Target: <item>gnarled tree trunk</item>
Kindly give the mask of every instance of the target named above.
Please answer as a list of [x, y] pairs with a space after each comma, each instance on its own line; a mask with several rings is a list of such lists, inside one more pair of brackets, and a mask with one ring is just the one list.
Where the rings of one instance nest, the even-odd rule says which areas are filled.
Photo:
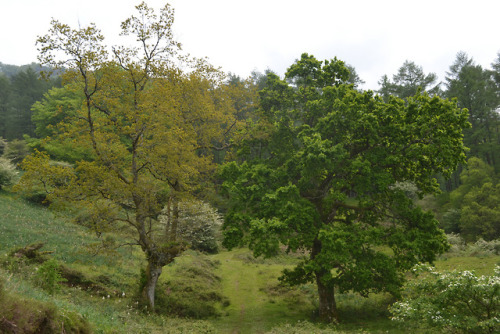
[[[315, 274], [319, 298], [319, 317], [321, 321], [329, 323], [336, 322], [338, 321], [338, 316], [335, 298], [334, 290], [334, 286], [325, 281], [325, 276], [329, 272], [323, 269], [318, 269], [320, 270], [315, 271]], [[313, 246], [311, 250], [311, 260], [314, 260], [318, 254], [320, 254], [322, 247], [322, 243], [317, 237], [313, 242]]]
[[338, 321], [338, 316], [335, 298], [334, 291], [334, 287], [324, 283], [322, 279], [325, 274], [324, 272], [315, 272], [319, 298], [319, 317], [321, 321], [330, 323]]
[[144, 288], [143, 293], [145, 296], [151, 309], [154, 310], [155, 304], [155, 291], [158, 279], [162, 272], [162, 265], [158, 265], [151, 261], [149, 261], [146, 270], [146, 284]]

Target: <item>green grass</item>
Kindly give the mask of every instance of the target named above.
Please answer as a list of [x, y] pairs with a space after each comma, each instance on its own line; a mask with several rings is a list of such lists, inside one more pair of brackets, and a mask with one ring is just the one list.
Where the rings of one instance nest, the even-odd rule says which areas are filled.
[[449, 271], [456, 270], [460, 271], [467, 270], [474, 270], [477, 275], [492, 275], [494, 272], [495, 265], [500, 265], [500, 255], [493, 255], [491, 256], [478, 257], [464, 256], [443, 258], [443, 259], [435, 262], [436, 269], [440, 271]]
[[249, 250], [242, 249], [231, 252], [223, 252], [213, 257], [221, 262], [220, 274], [223, 278], [224, 294], [230, 299], [230, 306], [226, 308], [224, 316], [214, 320], [216, 327], [223, 333], [261, 333], [280, 323], [308, 319], [312, 311], [311, 305], [298, 305], [290, 306], [285, 299], [272, 296], [262, 290], [269, 285], [278, 285], [277, 279], [284, 266], [277, 264], [260, 264], [245, 260], [249, 254]]
[[[280, 256], [269, 260], [255, 259], [246, 248], [209, 256], [209, 260], [220, 263], [213, 271], [220, 277], [222, 293], [230, 301], [228, 306], [217, 305], [220, 317], [212, 317], [205, 320], [184, 319], [157, 315], [147, 315], [139, 311], [132, 296], [137, 292], [140, 268], [144, 266], [144, 256], [140, 250], [127, 247], [112, 253], [93, 255], [87, 252], [88, 247], [98, 240], [83, 227], [71, 223], [62, 216], [56, 216], [48, 209], [28, 203], [4, 191], [0, 191], [0, 263], [5, 261], [8, 251], [37, 242], [45, 242], [43, 250], [53, 251], [52, 256], [61, 263], [93, 280], [98, 280], [111, 292], [109, 296], [78, 288], [63, 286], [61, 290], [51, 295], [35, 285], [33, 280], [36, 264], [21, 265], [15, 272], [0, 267], [0, 279], [4, 281], [6, 290], [27, 298], [55, 304], [58, 308], [76, 312], [88, 319], [96, 333], [264, 333], [381, 333], [407, 333], [408, 329], [400, 328], [388, 319], [387, 306], [392, 300], [390, 296], [382, 294], [371, 296], [367, 299], [353, 294], [337, 295], [337, 302], [343, 323], [334, 327], [314, 324], [317, 301], [315, 288], [313, 284], [291, 289], [279, 286], [278, 278], [283, 268], [293, 266], [300, 256]], [[500, 256], [478, 257], [445, 257], [436, 262], [438, 270], [474, 270], [479, 274], [491, 274], [495, 265], [500, 263]], [[187, 252], [171, 265], [165, 267], [159, 285], [174, 284], [178, 274], [178, 268], [197, 261], [196, 252]]]

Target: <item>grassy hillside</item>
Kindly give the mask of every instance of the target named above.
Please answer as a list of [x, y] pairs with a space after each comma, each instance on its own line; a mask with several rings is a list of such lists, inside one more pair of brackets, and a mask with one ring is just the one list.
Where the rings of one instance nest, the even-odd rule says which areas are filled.
[[[56, 216], [46, 208], [30, 204], [5, 192], [0, 192], [0, 280], [4, 286], [5, 293], [12, 298], [43, 303], [59, 310], [54, 319], [63, 314], [78, 314], [90, 324], [93, 332], [100, 333], [332, 333], [404, 333], [408, 329], [399, 328], [389, 320], [386, 308], [392, 297], [385, 295], [376, 295], [366, 299], [353, 295], [338, 295], [338, 305], [344, 323], [336, 327], [323, 327], [313, 324], [317, 304], [315, 288], [307, 285], [294, 289], [280, 287], [277, 278], [284, 267], [293, 265], [297, 261], [297, 257], [283, 255], [275, 259], [264, 260], [253, 258], [247, 249], [243, 249], [207, 256], [188, 251], [172, 265], [165, 267], [158, 288], [159, 305], [166, 309], [175, 305], [171, 313], [201, 318], [210, 315], [204, 320], [162, 315], [148, 315], [142, 312], [134, 297], [139, 288], [140, 270], [144, 264], [142, 252], [129, 247], [97, 254], [92, 252], [99, 246], [99, 240], [80, 226], [71, 223], [62, 216]], [[45, 257], [55, 259], [70, 280], [57, 285], [58, 289], [51, 294], [39, 281], [41, 264], [34, 261], [20, 260], [9, 255], [13, 250], [35, 243], [45, 243], [39, 252], [48, 252]], [[494, 265], [500, 262], [500, 256], [476, 257], [456, 257], [445, 257], [437, 263], [437, 267], [443, 269], [475, 269], [480, 273], [492, 273]], [[112, 239], [119, 244], [119, 235], [113, 235]]]

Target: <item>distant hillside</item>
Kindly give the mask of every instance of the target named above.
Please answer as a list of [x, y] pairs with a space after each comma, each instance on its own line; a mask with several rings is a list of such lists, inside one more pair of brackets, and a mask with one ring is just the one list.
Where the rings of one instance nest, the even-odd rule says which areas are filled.
[[10, 78], [15, 75], [19, 72], [24, 71], [30, 68], [36, 73], [40, 73], [41, 71], [45, 71], [49, 70], [49, 68], [44, 66], [43, 68], [39, 63], [32, 62], [31, 64], [21, 65], [20, 66], [16, 65], [5, 64], [1, 62], [0, 63], [0, 73], [2, 73], [8, 77]]

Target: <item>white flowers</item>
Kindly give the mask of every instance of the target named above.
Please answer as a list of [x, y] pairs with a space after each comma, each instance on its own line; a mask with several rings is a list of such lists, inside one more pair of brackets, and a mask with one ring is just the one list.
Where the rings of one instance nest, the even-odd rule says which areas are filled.
[[410, 321], [414, 322], [418, 325], [428, 325], [432, 327], [445, 328], [468, 332], [472, 330], [479, 332], [493, 332], [500, 330], [498, 318], [500, 314], [500, 266], [495, 267], [495, 274], [491, 276], [478, 276], [472, 271], [455, 271], [444, 273], [440, 273], [430, 266], [419, 265], [412, 270], [419, 277], [411, 281], [406, 285], [407, 297], [402, 301], [395, 303], [391, 308], [392, 320], [403, 322]]

